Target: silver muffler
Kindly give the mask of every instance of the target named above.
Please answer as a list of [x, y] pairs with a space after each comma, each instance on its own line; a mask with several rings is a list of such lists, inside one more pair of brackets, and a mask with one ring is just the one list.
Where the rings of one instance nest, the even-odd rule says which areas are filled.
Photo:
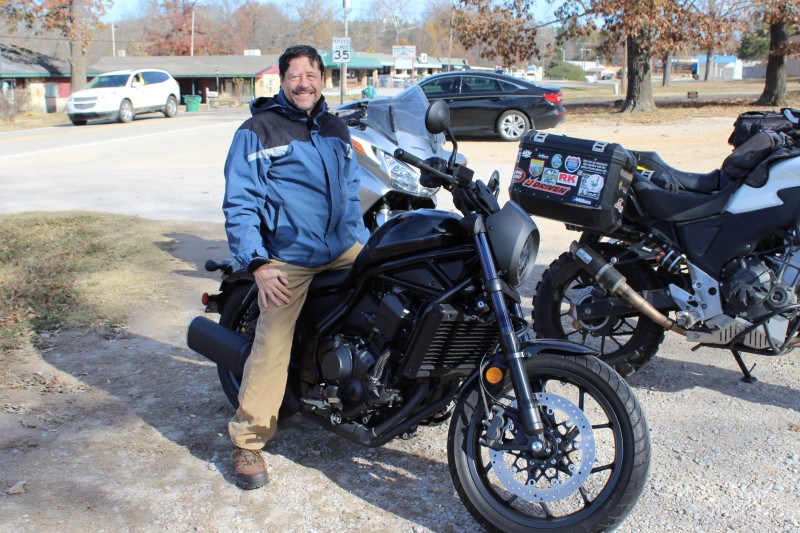
[[669, 318], [654, 307], [626, 283], [626, 279], [620, 272], [589, 246], [574, 241], [569, 248], [574, 260], [596, 280], [605, 290], [622, 298], [648, 318], [665, 329], [685, 336], [688, 331], [678, 326], [675, 321]]

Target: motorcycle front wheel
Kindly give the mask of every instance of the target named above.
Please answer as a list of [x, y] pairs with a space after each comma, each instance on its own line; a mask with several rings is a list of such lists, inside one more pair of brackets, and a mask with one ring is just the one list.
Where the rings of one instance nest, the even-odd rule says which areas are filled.
[[[616, 369], [623, 376], [628, 376], [638, 370], [654, 357], [663, 341], [665, 332], [663, 328], [639, 313], [612, 315], [598, 319], [585, 320], [578, 316], [579, 305], [591, 302], [598, 289], [593, 278], [576, 263], [569, 252], [563, 254], [548, 267], [537, 285], [533, 303], [533, 326], [539, 338], [564, 339], [591, 347], [599, 353], [599, 358]], [[628, 263], [615, 266], [637, 293], [658, 288], [658, 283], [648, 266], [641, 263]], [[601, 244], [596, 246], [597, 251], [607, 257], [614, 254], [614, 249], [606, 248]]]
[[525, 440], [516, 409], [516, 402], [509, 377], [494, 387], [479, 379], [463, 394], [454, 412], [448, 435], [448, 455], [450, 472], [459, 497], [476, 520], [491, 531], [535, 531], [584, 532], [612, 529], [620, 524], [634, 507], [646, 483], [650, 460], [650, 439], [643, 410], [630, 388], [619, 375], [594, 357], [567, 357], [543, 354], [526, 361], [527, 372], [545, 427], [545, 436], [550, 448], [546, 455], [534, 456], [529, 448], [516, 444]]

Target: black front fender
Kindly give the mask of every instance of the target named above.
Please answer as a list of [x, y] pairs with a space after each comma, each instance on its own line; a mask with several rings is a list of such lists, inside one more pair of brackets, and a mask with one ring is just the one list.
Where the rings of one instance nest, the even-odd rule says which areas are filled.
[[560, 355], [583, 356], [596, 356], [599, 352], [586, 346], [569, 341], [554, 339], [537, 339], [524, 342], [521, 346], [521, 350], [525, 352], [530, 357], [534, 357], [542, 352]]
[[[523, 342], [519, 348], [529, 357], [534, 357], [543, 352], [551, 354], [569, 356], [596, 356], [599, 352], [583, 345], [568, 341], [553, 339], [537, 339]], [[469, 376], [462, 384], [457, 394], [460, 395], [476, 380], [480, 378], [480, 369]], [[501, 354], [497, 354], [488, 361], [483, 367], [496, 366], [505, 369], [507, 366]]]

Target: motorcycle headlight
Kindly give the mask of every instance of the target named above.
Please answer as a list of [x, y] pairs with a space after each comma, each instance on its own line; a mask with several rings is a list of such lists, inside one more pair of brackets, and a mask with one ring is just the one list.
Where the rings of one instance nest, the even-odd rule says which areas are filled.
[[532, 272], [538, 252], [540, 237], [537, 226], [525, 212], [513, 202], [507, 202], [501, 210], [493, 214], [486, 219], [489, 239], [498, 269], [504, 271], [507, 275], [507, 281], [513, 287], [517, 287], [523, 284]]
[[417, 196], [430, 197], [436, 192], [436, 188], [431, 188], [423, 187], [419, 182], [420, 174], [418, 170], [398, 160], [386, 152], [380, 151], [388, 176], [389, 175], [392, 187]]

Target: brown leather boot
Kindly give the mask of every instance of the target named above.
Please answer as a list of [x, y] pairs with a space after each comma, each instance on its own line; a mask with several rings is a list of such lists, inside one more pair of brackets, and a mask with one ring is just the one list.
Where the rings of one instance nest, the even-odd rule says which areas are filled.
[[270, 483], [270, 480], [265, 462], [259, 450], [251, 450], [234, 447], [233, 454], [234, 467], [237, 484], [242, 488], [248, 490], [259, 488]]

